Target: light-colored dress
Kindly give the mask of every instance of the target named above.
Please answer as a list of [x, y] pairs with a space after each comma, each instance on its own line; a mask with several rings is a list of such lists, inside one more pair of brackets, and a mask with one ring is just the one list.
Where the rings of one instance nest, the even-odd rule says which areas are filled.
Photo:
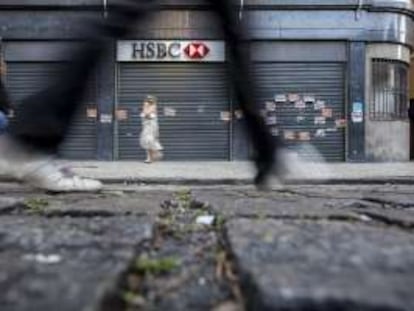
[[142, 128], [140, 136], [140, 145], [143, 149], [148, 150], [163, 150], [163, 148], [159, 141], [159, 132], [158, 119], [156, 114], [152, 113], [148, 115], [144, 115], [142, 112], [141, 116], [142, 124]]

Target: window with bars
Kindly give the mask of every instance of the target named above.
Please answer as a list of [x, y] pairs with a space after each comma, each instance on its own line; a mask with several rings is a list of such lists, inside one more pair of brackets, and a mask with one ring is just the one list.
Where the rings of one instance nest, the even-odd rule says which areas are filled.
[[408, 111], [408, 65], [399, 61], [384, 59], [373, 59], [372, 64], [372, 87], [371, 102], [369, 106], [369, 115], [371, 120], [382, 121], [406, 120], [408, 116], [407, 109]]

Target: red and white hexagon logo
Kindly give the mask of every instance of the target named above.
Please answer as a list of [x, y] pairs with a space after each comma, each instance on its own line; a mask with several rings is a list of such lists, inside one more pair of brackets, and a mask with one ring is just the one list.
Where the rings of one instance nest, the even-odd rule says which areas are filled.
[[184, 51], [187, 57], [191, 59], [202, 59], [206, 57], [209, 54], [210, 50], [208, 46], [203, 43], [197, 43], [199, 42], [191, 43], [186, 47], [185, 47]]

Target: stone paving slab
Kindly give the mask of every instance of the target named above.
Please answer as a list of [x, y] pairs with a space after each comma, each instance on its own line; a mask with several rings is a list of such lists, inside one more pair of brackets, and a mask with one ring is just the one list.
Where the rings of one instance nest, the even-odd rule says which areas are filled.
[[51, 214], [69, 214], [76, 215], [78, 211], [81, 217], [83, 213], [88, 214], [99, 213], [117, 216], [118, 215], [156, 215], [160, 210], [161, 203], [171, 197], [171, 192], [166, 192], [162, 191], [156, 192], [149, 191], [145, 193], [127, 193], [120, 191], [105, 191], [100, 194], [91, 196], [86, 199], [78, 195], [68, 195], [57, 197], [50, 196], [47, 198], [49, 203], [47, 207], [47, 212]]
[[13, 196], [0, 197], [0, 214], [10, 213], [14, 210], [14, 214], [33, 214], [33, 212], [47, 216], [62, 216], [79, 217], [100, 216], [105, 217], [127, 215], [156, 215], [160, 210], [160, 204], [171, 197], [171, 191], [148, 191], [144, 193], [128, 193], [121, 191], [115, 191], [109, 190], [98, 194], [94, 194], [76, 193], [60, 195], [50, 195], [40, 192], [12, 193]]
[[360, 210], [361, 214], [365, 215], [369, 217], [374, 220], [378, 220], [390, 225], [394, 225], [399, 226], [402, 228], [410, 229], [414, 229], [414, 209], [394, 209], [390, 208], [384, 209], [377, 209], [369, 208], [361, 211]]
[[150, 237], [152, 220], [148, 217], [105, 217], [85, 218], [22, 216], [1, 216], [0, 221], [0, 264], [2, 268], [0, 272], [0, 303], [2, 311], [62, 310], [73, 311], [94, 310], [106, 291], [110, 290], [116, 285], [117, 279], [126, 268], [134, 256], [134, 247], [141, 241]]
[[307, 198], [291, 194], [287, 195], [282, 193], [279, 197], [277, 194], [267, 195], [256, 192], [252, 198], [252, 192], [245, 195], [222, 191], [194, 191], [193, 196], [199, 201], [211, 205], [214, 211], [226, 217], [244, 217], [255, 218], [267, 217], [290, 218], [324, 218], [328, 219], [335, 218], [344, 218], [357, 220], [361, 219], [359, 215], [355, 210], [355, 207], [365, 204], [358, 200], [350, 199], [312, 198]]
[[[414, 235], [395, 228], [374, 227], [355, 223], [328, 221], [291, 221], [235, 219], [227, 224], [229, 243], [244, 276], [244, 283], [251, 287], [250, 310], [414, 310], [414, 298], [412, 290], [414, 286]], [[254, 288], [258, 290], [254, 296]]]

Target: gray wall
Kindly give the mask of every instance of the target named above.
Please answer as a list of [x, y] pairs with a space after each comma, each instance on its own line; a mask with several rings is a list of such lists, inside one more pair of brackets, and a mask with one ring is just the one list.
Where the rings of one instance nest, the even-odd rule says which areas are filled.
[[366, 90], [367, 108], [365, 112], [366, 120], [366, 136], [365, 140], [366, 144], [366, 156], [368, 160], [379, 161], [408, 161], [410, 154], [410, 135], [409, 120], [399, 121], [373, 121], [369, 119], [369, 113], [368, 109], [371, 98], [371, 94], [372, 90], [371, 86], [372, 70], [371, 62], [372, 58], [384, 58], [392, 60], [399, 60], [409, 63], [409, 49], [397, 45], [387, 44], [372, 44], [367, 47], [366, 76]]

